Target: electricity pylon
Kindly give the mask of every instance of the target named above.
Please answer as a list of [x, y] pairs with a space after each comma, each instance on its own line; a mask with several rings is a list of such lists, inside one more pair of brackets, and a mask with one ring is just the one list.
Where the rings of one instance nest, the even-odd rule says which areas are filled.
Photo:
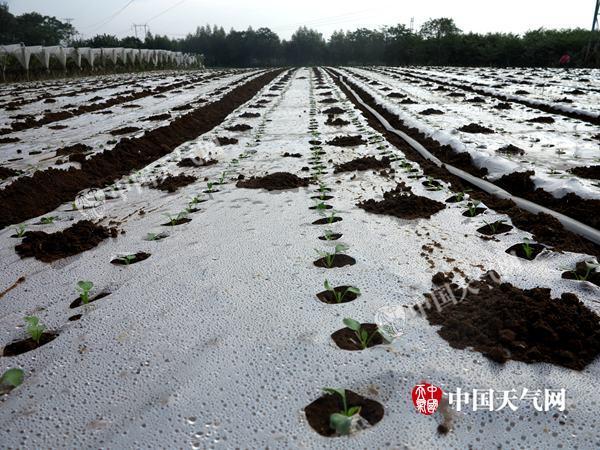
[[147, 36], [148, 32], [148, 25], [146, 24], [133, 24], [134, 34], [135, 32], [135, 37], [138, 38], [138, 28], [144, 30], [143, 34], [140, 33], [143, 39], [144, 38]]

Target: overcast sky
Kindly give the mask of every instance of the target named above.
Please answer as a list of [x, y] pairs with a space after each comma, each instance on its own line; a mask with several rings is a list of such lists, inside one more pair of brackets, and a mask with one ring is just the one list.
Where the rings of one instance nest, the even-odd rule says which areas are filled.
[[298, 26], [305, 25], [318, 30], [328, 37], [334, 30], [364, 27], [374, 28], [384, 25], [405, 24], [409, 26], [413, 16], [416, 29], [429, 18], [452, 17], [463, 31], [486, 32], [498, 31], [521, 33], [527, 30], [539, 28], [571, 28], [576, 27], [591, 28], [595, 0], [571, 0], [567, 1], [551, 0], [399, 0], [390, 1], [376, 0], [346, 0], [342, 1], [322, 0], [303, 0], [292, 2], [277, 0], [91, 0], [7, 0], [12, 14], [34, 11], [60, 18], [72, 18], [74, 26], [86, 37], [104, 33], [120, 36], [132, 35], [132, 24], [147, 24], [153, 33], [166, 34], [172, 37], [181, 37], [194, 30], [198, 25], [217, 24], [228, 30], [232, 28], [239, 29], [269, 27], [283, 38], [289, 38]]

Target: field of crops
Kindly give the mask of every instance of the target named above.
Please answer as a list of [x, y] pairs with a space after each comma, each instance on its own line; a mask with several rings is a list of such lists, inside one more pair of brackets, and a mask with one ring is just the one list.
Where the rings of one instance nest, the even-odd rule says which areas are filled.
[[[0, 381], [0, 444], [1, 448], [461, 448], [600, 448], [595, 387], [600, 376], [600, 70], [515, 69], [511, 70], [423, 67], [322, 67], [272, 70], [255, 69], [154, 72], [0, 86], [0, 375], [21, 368], [22, 382], [14, 382], [14, 371]], [[443, 393], [428, 415], [419, 410], [417, 385], [439, 388]]]

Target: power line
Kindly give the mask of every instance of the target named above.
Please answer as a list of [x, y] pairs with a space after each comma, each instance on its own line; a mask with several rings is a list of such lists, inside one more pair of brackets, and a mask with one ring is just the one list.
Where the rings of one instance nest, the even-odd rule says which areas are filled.
[[153, 20], [163, 15], [187, 1], [188, 0], [182, 0], [177, 3], [166, 9], [158, 14], [147, 20], [146, 19], [146, 23], [148, 23]]
[[88, 32], [92, 32], [108, 24], [109, 23], [121, 14], [126, 9], [133, 3], [136, 1], [134, 0], [129, 0], [125, 5], [110, 16], [95, 25], [94, 25], [86, 27], [83, 28], [90, 31]]

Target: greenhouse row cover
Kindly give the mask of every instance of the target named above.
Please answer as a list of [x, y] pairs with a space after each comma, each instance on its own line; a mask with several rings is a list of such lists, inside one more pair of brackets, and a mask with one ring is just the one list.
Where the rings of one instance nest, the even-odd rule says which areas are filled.
[[80, 68], [84, 59], [93, 69], [95, 62], [108, 60], [115, 64], [119, 61], [126, 63], [138, 64], [145, 63], [156, 65], [167, 63], [185, 67], [196, 64], [198, 60], [196, 56], [179, 52], [164, 50], [138, 49], [128, 48], [92, 48], [86, 47], [78, 48], [58, 46], [26, 46], [22, 44], [13, 44], [9, 45], [0, 45], [0, 55], [3, 65], [6, 64], [6, 56], [10, 55], [16, 58], [24, 70], [28, 71], [32, 55], [48, 70], [50, 66], [50, 58], [55, 57], [65, 69], [69, 58]]

